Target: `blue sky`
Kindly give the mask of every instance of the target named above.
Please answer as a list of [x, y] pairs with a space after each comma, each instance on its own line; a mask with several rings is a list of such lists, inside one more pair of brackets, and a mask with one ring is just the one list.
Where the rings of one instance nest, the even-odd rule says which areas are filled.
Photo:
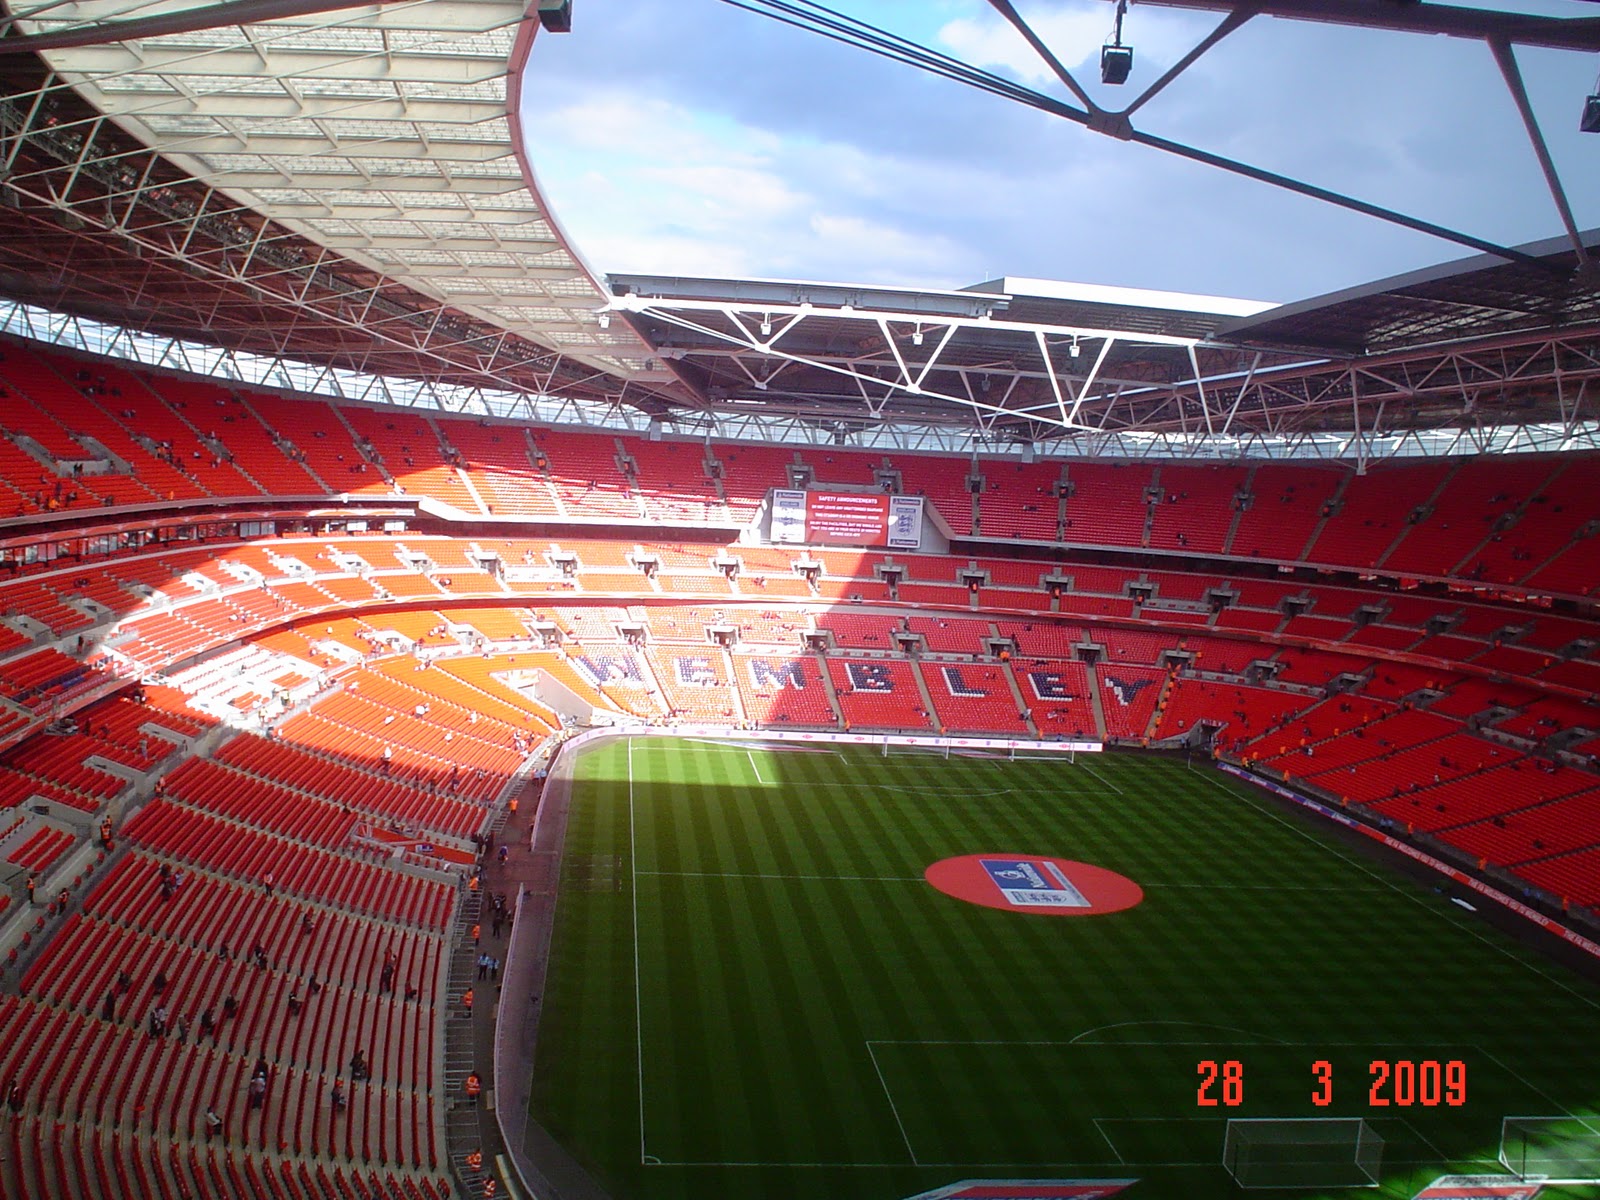
[[[524, 123], [540, 187], [580, 251], [598, 271], [755, 276], [958, 287], [1009, 274], [1287, 302], [1471, 253], [1464, 248], [1084, 130], [1078, 126], [710, 0], [575, 0], [573, 33], [537, 39], [524, 80]], [[1489, 50], [1481, 44], [1256, 18], [1213, 50], [1135, 117], [1139, 129], [1222, 153], [1507, 245], [1561, 233], [1559, 219]], [[1101, 87], [1096, 63], [1114, 16], [1105, 0], [1019, 0], [1018, 8], [1103, 105], [1121, 108], [1215, 24], [1215, 16], [1133, 5], [1124, 30], [1137, 55], [1134, 76], [1123, 89]], [[984, 0], [834, 0], [837, 9], [1057, 96], [1066, 93]], [[1521, 49], [1519, 62], [1581, 228], [1600, 225], [1600, 136], [1577, 132], [1583, 97], [1594, 89], [1600, 56]], [[1541, 12], [1593, 15], [1580, 0], [1548, 0]]]

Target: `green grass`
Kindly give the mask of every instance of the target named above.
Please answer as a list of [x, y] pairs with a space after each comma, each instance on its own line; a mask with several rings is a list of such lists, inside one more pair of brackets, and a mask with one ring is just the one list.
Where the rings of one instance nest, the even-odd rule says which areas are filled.
[[[796, 752], [638, 738], [597, 747], [579, 760], [534, 1091], [533, 1113], [620, 1198], [851, 1197], [892, 1200], [967, 1178], [1140, 1178], [1129, 1196], [1199, 1198], [1243, 1195], [1219, 1165], [1226, 1117], [1365, 1116], [1388, 1144], [1380, 1190], [1297, 1190], [1293, 1196], [1407, 1197], [1445, 1171], [1492, 1171], [1503, 1115], [1600, 1114], [1600, 989], [1504, 937], [1431, 890], [1381, 868], [1215, 771], [1137, 755], [1079, 756], [1077, 764]], [[981, 851], [1048, 854], [1110, 867], [1144, 886], [1145, 903], [1118, 915], [1057, 919], [985, 909], [940, 894], [920, 878], [932, 861]], [[1466, 1105], [1368, 1107], [1371, 1060], [1465, 1061]], [[1198, 1061], [1243, 1063], [1243, 1105], [1198, 1108]], [[1314, 1107], [1312, 1062], [1333, 1064], [1333, 1106]]]

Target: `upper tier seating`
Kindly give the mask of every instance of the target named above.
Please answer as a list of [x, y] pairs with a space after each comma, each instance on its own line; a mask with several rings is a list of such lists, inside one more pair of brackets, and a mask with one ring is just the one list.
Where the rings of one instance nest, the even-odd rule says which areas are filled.
[[[0, 518], [48, 509], [90, 510], [108, 504], [158, 505], [166, 500], [326, 492], [384, 496], [395, 482], [408, 494], [426, 493], [467, 512], [698, 523], [747, 520], [771, 487], [791, 485], [791, 468], [808, 472], [818, 486], [877, 486], [883, 478], [926, 498], [957, 537], [970, 536], [975, 508], [985, 538], [1128, 547], [1329, 564], [1515, 584], [1585, 595], [1600, 585], [1600, 549], [1581, 455], [1542, 455], [1463, 464], [1390, 460], [1356, 476], [1337, 466], [1268, 463], [1250, 467], [1182, 463], [980, 460], [957, 457], [720, 444], [685, 441], [652, 442], [608, 433], [542, 429], [530, 434], [517, 424], [235, 391], [208, 383], [12, 343], [0, 365], [0, 383], [11, 397], [0, 440]], [[92, 460], [104, 452], [122, 460], [109, 474], [61, 474], [55, 463]], [[974, 497], [967, 480], [975, 468], [982, 488]], [[40, 462], [17, 439], [51, 457]]]

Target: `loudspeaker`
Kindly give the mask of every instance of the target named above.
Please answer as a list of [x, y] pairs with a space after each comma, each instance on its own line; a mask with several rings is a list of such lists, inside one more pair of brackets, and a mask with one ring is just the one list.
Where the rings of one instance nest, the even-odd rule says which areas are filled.
[[1600, 93], [1587, 97], [1579, 129], [1584, 132], [1595, 133], [1600, 133]]

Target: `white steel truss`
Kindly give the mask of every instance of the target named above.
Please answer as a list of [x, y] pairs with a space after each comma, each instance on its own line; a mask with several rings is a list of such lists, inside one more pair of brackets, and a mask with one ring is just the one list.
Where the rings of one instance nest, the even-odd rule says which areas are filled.
[[[661, 356], [701, 382], [701, 405], [709, 414], [756, 413], [822, 425], [851, 440], [868, 440], [873, 426], [933, 425], [959, 429], [979, 441], [1120, 454], [1157, 444], [1162, 454], [1192, 455], [1196, 446], [1226, 447], [1223, 453], [1260, 455], [1268, 443], [1362, 459], [1397, 453], [1470, 453], [1584, 440], [1600, 415], [1600, 330], [1589, 324], [1555, 332], [1537, 331], [1347, 358], [1305, 358], [1195, 337], [1079, 325], [1051, 325], [1005, 319], [1001, 311], [948, 315], [858, 306], [628, 294], [607, 306], [642, 324]], [[1504, 431], [1520, 423], [1541, 431], [1512, 437]]]
[[[515, 81], [538, 26], [525, 0], [411, 0], [301, 17], [42, 52], [55, 74], [39, 94], [12, 96], [14, 107], [37, 106], [68, 86], [123, 130], [216, 192], [206, 216], [248, 211], [438, 303], [441, 321], [452, 309], [613, 377], [618, 383], [670, 383], [639, 339], [625, 326], [603, 329], [593, 315], [604, 293], [546, 209], [517, 141]], [[19, 32], [47, 33], [147, 15], [150, 0], [48, 0], [12, 6]], [[121, 202], [147, 201], [136, 172], [78, 220], [115, 223]], [[69, 213], [74, 197], [55, 182], [30, 193], [30, 179], [11, 175], [6, 186]], [[94, 153], [94, 118], [53, 123], [49, 132]], [[80, 164], [114, 181], [120, 165], [115, 157]], [[137, 247], [134, 253], [171, 254], [167, 240]], [[234, 256], [241, 261], [270, 247], [249, 246]]]
[[1297, 459], [1366, 463], [1392, 458], [1600, 450], [1600, 387], [1581, 383], [1564, 390], [1565, 419], [1554, 423], [1494, 424], [1485, 420], [1465, 426], [1383, 432], [1204, 432], [1078, 431], [1031, 443], [977, 427], [907, 421], [849, 425], [765, 412], [685, 411], [654, 417], [623, 403], [605, 404], [557, 394], [535, 395], [366, 374], [157, 336], [10, 301], [0, 303], [0, 332], [161, 368], [291, 393], [560, 426], [607, 429], [644, 436], [819, 445], [1032, 459], [1050, 457], [1162, 458], [1204, 460]]
[[[1192, 354], [1198, 338], [1144, 332], [994, 319], [991, 313], [967, 316], [862, 307], [641, 296], [631, 292], [612, 300], [608, 307], [683, 332], [684, 340], [656, 338], [657, 353], [668, 362], [690, 358], [723, 358], [747, 379], [768, 409], [783, 410], [784, 396], [774, 392], [786, 367], [802, 365], [846, 382], [854, 395], [847, 400], [817, 392], [787, 392], [797, 417], [878, 422], [915, 413], [925, 420], [974, 423], [981, 432], [1020, 422], [1064, 432], [1095, 432], [1098, 427], [1079, 418], [1085, 399], [1097, 390], [1146, 385], [1144, 380], [1119, 378], [1102, 368], [1117, 347], [1175, 347]], [[804, 345], [812, 326], [822, 322], [847, 322], [852, 328], [847, 350], [814, 350]], [[964, 333], [1001, 336], [1010, 342], [989, 361], [962, 351]], [[1021, 380], [1041, 384], [1049, 391], [1050, 403], [1024, 406], [1007, 403]], [[1092, 358], [1080, 358], [1085, 345], [1095, 350]], [[1081, 360], [1089, 368], [1085, 374], [1074, 369]]]

